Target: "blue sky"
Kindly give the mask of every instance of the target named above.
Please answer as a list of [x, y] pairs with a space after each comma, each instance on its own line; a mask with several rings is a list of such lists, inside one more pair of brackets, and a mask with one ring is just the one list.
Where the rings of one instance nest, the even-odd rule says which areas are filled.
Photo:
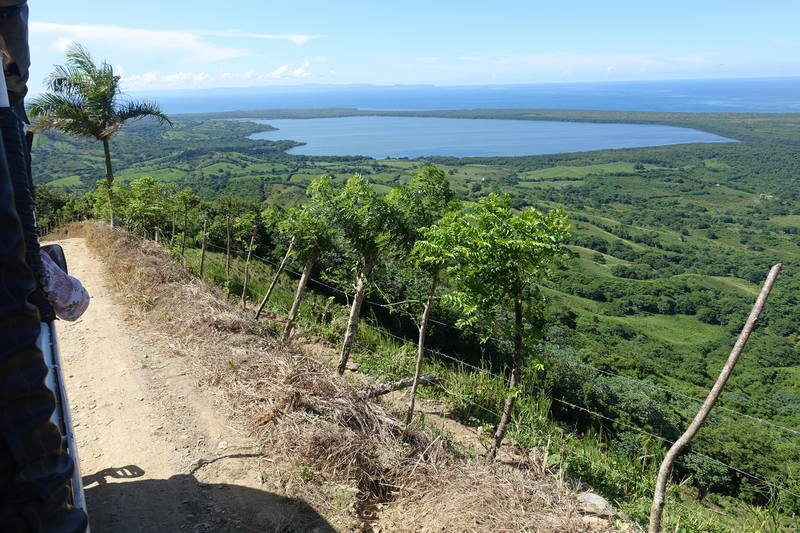
[[30, 0], [31, 88], [36, 93], [53, 64], [62, 63], [65, 44], [76, 40], [86, 45], [98, 59], [106, 59], [121, 72], [127, 90], [181, 89], [238, 86], [348, 83], [464, 85], [745, 77], [800, 76], [800, 1], [676, 0], [665, 2], [631, 1], [537, 1], [407, 0], [402, 2], [329, 0], [260, 1], [116, 0]]

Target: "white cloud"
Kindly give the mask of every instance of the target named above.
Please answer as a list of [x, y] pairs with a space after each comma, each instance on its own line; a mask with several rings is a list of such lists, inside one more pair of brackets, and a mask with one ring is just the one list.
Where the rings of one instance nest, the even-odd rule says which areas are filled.
[[184, 72], [182, 71], [169, 74], [162, 74], [157, 71], [152, 71], [142, 74], [135, 74], [123, 77], [122, 81], [126, 89], [131, 89], [136, 90], [157, 88], [160, 89], [169, 89], [205, 86], [205, 83], [212, 78], [207, 72]]
[[282, 65], [268, 73], [260, 73], [254, 69], [239, 73], [224, 71], [212, 75], [205, 71], [196, 72], [182, 71], [171, 73], [163, 73], [157, 70], [151, 71], [141, 74], [133, 74], [121, 77], [123, 85], [126, 90], [166, 89], [216, 87], [223, 85], [244, 86], [258, 84], [258, 80], [264, 80], [260, 84], [269, 83], [265, 80], [286, 80], [305, 78], [314, 75], [308, 70], [311, 65], [310, 60], [305, 60], [300, 65], [293, 68], [288, 64]]
[[52, 44], [53, 48], [60, 53], [64, 53], [73, 41], [67, 38], [57, 38]]
[[300, 78], [313, 75], [307, 70], [310, 65], [310, 61], [306, 60], [302, 62], [300, 66], [294, 69], [291, 69], [288, 64], [284, 64], [273, 71], [269, 74], [269, 77], [277, 79], [284, 78]]
[[228, 30], [224, 31], [207, 31], [199, 32], [200, 34], [210, 36], [241, 38], [249, 38], [271, 40], [287, 40], [296, 45], [302, 45], [313, 39], [321, 38], [321, 35], [299, 34], [267, 34], [243, 32], [238, 30]]
[[284, 77], [289, 70], [289, 66], [286, 64], [284, 64], [273, 71], [270, 75], [271, 77], [275, 78], [279, 78]]
[[199, 32], [176, 30], [152, 30], [106, 25], [74, 25], [32, 21], [29, 25], [31, 39], [52, 39], [53, 46], [60, 51], [64, 50], [69, 43], [74, 41], [87, 42], [99, 42], [105, 45], [130, 50], [143, 50], [162, 54], [176, 52], [182, 52], [184, 60], [199, 62], [210, 62], [226, 60], [249, 55], [250, 51], [239, 48], [223, 47], [203, 40]]
[[221, 61], [252, 55], [251, 50], [235, 47], [221, 46], [208, 41], [207, 37], [220, 37], [248, 39], [286, 40], [299, 46], [322, 36], [306, 34], [272, 34], [250, 33], [236, 30], [220, 31], [156, 30], [107, 25], [78, 25], [31, 21], [29, 27], [32, 41], [49, 41], [51, 47], [62, 54], [72, 42], [91, 43], [101, 44], [105, 47], [152, 52], [161, 55], [178, 52], [181, 56], [174, 58], [180, 60], [201, 63]]

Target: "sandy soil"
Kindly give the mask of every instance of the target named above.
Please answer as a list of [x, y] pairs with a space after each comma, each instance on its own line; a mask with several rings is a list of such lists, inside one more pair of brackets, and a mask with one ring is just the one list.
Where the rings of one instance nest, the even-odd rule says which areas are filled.
[[[58, 322], [57, 327], [64, 371], [73, 416], [92, 532], [249, 531], [296, 531], [296, 515], [304, 514], [305, 531], [330, 531], [334, 530], [304, 502], [271, 492], [272, 462], [242, 430], [221, 414], [225, 410], [214, 404], [213, 392], [198, 388], [185, 359], [164, 356], [162, 347], [167, 340], [159, 339], [134, 324], [123, 307], [111, 297], [103, 264], [93, 256], [80, 238], [59, 241], [66, 253], [70, 273], [82, 281], [92, 296], [92, 303], [84, 316], [74, 323]], [[315, 517], [311, 528], [307, 517]]]

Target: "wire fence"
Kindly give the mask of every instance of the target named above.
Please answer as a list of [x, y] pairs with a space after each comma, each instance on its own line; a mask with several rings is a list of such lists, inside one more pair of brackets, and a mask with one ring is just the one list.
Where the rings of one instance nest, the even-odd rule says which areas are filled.
[[[704, 400], [673, 389], [669, 389], [655, 384], [649, 381], [639, 379], [602, 369], [580, 361], [563, 359], [568, 362], [607, 376], [619, 378], [635, 384], [640, 385], [702, 405]], [[800, 429], [785, 426], [733, 409], [719, 405], [715, 409], [756, 422], [800, 437]], [[347, 297], [349, 293], [339, 288], [318, 279], [310, 278], [309, 281]], [[464, 328], [431, 318], [429, 322], [464, 333], [469, 332]], [[364, 302], [372, 306], [391, 309], [395, 305], [381, 303], [365, 298]], [[252, 253], [252, 257], [276, 267], [279, 263]], [[489, 339], [503, 345], [508, 345], [510, 341], [493, 336]], [[285, 271], [299, 277], [302, 273], [285, 267]], [[432, 350], [428, 350], [439, 356], [454, 359], [445, 354]], [[246, 252], [231, 250], [234, 255], [246, 256]], [[225, 248], [206, 244], [221, 251], [226, 252]], [[386, 330], [384, 333], [400, 339]]]
[[[640, 385], [703, 405], [704, 400], [697, 398], [682, 392], [656, 385], [648, 381], [634, 378], [595, 367], [595, 366], [579, 361], [563, 359], [569, 363], [577, 365], [607, 376], [619, 378], [635, 384]], [[748, 419], [755, 422], [795, 435], [800, 436], [800, 429], [788, 427], [723, 406], [715, 406], [715, 409]], [[309, 281], [345, 296], [350, 296], [346, 291], [315, 278], [310, 278]], [[473, 365], [466, 364], [462, 359], [457, 359], [439, 351], [426, 348], [426, 351], [476, 369], [479, 369]], [[430, 322], [462, 332], [468, 332], [465, 328], [430, 318]], [[279, 263], [252, 253], [252, 257], [276, 267]], [[387, 308], [393, 307], [392, 305], [375, 302], [365, 298], [364, 302], [372, 306]], [[408, 339], [397, 336], [385, 329], [381, 329], [382, 333], [408, 343]], [[509, 344], [507, 340], [496, 337], [489, 337], [494, 341], [504, 344]], [[231, 253], [235, 255], [246, 256], [246, 252], [231, 249]], [[283, 270], [297, 276], [301, 276], [300, 272], [287, 268]], [[207, 244], [206, 245], [226, 253], [226, 248]]]
[[[570, 409], [587, 414], [599, 420], [619, 426], [660, 441], [671, 446], [674, 441], [619, 419], [609, 416], [587, 407], [552, 395], [544, 394], [547, 398]], [[660, 386], [647, 381], [602, 369], [579, 361], [563, 359], [567, 363], [586, 368], [606, 376], [617, 378], [699, 404], [704, 401], [682, 392]], [[800, 495], [790, 489], [767, 480], [757, 475], [726, 463], [701, 452], [690, 450], [687, 454], [694, 454], [748, 478], [773, 490], [787, 494], [800, 499]], [[462, 358], [430, 348], [425, 348], [426, 352], [456, 364], [462, 368], [477, 372], [483, 372], [496, 379], [506, 380], [507, 377], [493, 372], [486, 368], [468, 363]], [[782, 425], [723, 406], [717, 406], [716, 409], [796, 436], [800, 435], [800, 430]], [[468, 397], [449, 389], [443, 384], [438, 384], [443, 393], [499, 419], [502, 415], [494, 410], [473, 401]], [[360, 325], [405, 345], [416, 347], [416, 343], [398, 335], [382, 327], [362, 321]], [[616, 475], [624, 475], [624, 473], [610, 468], [606, 464], [595, 461], [571, 448], [561, 447], [561, 451], [593, 462], [591, 463]], [[312, 278], [308, 281], [349, 298], [350, 293], [322, 280]], [[253, 253], [250, 258], [278, 268], [280, 263]], [[467, 332], [464, 328], [438, 320], [430, 319], [432, 323], [461, 332]], [[393, 304], [386, 304], [365, 299], [365, 303], [376, 307], [391, 308]], [[205, 243], [208, 248], [227, 253], [227, 249], [211, 243]], [[364, 345], [357, 343], [358, 348], [378, 356], [382, 355]], [[247, 252], [231, 248], [230, 253], [243, 258], [247, 256]], [[298, 271], [285, 267], [283, 271], [298, 277], [302, 274]], [[508, 341], [494, 337], [495, 342], [507, 345]], [[639, 484], [640, 488], [644, 487], [652, 493], [652, 486]], [[706, 507], [710, 511], [723, 516], [729, 516]], [[287, 306], [281, 312], [288, 313]]]
[[[551, 395], [546, 395], [549, 399], [576, 410], [582, 411], [595, 417], [632, 430], [670, 445], [675, 443], [671, 440], [621, 420], [603, 414], [591, 409]], [[800, 495], [785, 487], [780, 486], [755, 475], [718, 460], [704, 453], [692, 450], [686, 453], [697, 455], [752, 479], [772, 488], [786, 493], [800, 499]], [[476, 371], [483, 372], [497, 379], [505, 380], [506, 377], [492, 372], [488, 369], [469, 364], [437, 351], [425, 349], [428, 351], [459, 363]], [[385, 330], [368, 324], [363, 324], [367, 327], [372, 328], [403, 342], [409, 342]], [[491, 412], [499, 418], [499, 413]]]

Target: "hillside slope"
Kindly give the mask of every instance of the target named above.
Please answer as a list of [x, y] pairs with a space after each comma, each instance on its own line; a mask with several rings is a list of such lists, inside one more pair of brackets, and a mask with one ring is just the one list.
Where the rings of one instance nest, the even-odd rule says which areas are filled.
[[586, 517], [564, 479], [552, 476], [542, 457], [532, 457], [521, 469], [503, 465], [485, 467], [469, 453], [456, 453], [445, 435], [435, 436], [420, 429], [405, 429], [385, 408], [366, 399], [363, 386], [337, 377], [323, 364], [301, 353], [286, 351], [273, 342], [261, 327], [166, 257], [161, 247], [97, 223], [68, 228], [69, 239], [62, 240], [73, 274], [83, 280], [93, 297], [89, 312], [75, 324], [59, 324], [65, 370], [74, 412], [90, 515], [95, 531], [582, 531], [616, 530], [613, 520]]

